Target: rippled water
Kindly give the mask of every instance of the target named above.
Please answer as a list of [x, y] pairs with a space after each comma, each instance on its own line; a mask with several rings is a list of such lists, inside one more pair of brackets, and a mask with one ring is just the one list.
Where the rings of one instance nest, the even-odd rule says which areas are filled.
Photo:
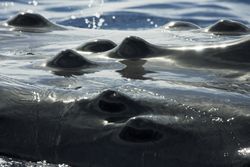
[[[249, 117], [250, 101], [249, 91], [250, 85], [249, 65], [250, 61], [249, 43], [250, 37], [249, 33], [242, 35], [217, 35], [205, 32], [204, 29], [221, 19], [230, 19], [238, 21], [250, 27], [250, 1], [245, 0], [233, 1], [235, 0], [219, 1], [205, 0], [201, 1], [145, 0], [106, 0], [102, 1], [74, 0], [55, 1], [44, 0], [36, 1], [19, 0], [15, 1], [0, 1], [0, 57], [1, 70], [0, 75], [0, 106], [1, 112], [11, 111], [12, 104], [15, 112], [20, 112], [13, 106], [27, 100], [27, 106], [32, 102], [40, 103], [44, 101], [63, 102], [67, 103], [82, 99], [92, 99], [105, 90], [112, 89], [123, 93], [135, 99], [146, 99], [150, 101], [164, 101], [156, 104], [152, 104], [152, 108], [161, 110], [164, 102], [174, 102], [189, 108], [195, 108], [206, 112], [215, 111], [219, 113], [229, 113], [233, 115], [242, 114], [246, 119]], [[150, 58], [124, 59], [109, 58], [107, 52], [95, 54], [80, 52], [86, 58], [96, 63], [97, 67], [84, 69], [77, 71], [59, 71], [52, 68], [46, 67], [46, 62], [65, 49], [74, 49], [81, 44], [98, 39], [109, 39], [119, 45], [127, 36], [137, 36], [153, 44], [163, 48], [176, 48], [184, 50], [191, 47], [196, 52], [186, 52], [186, 56], [174, 57], [168, 55], [160, 56], [154, 56]], [[31, 11], [40, 14], [52, 22], [65, 29], [46, 32], [24, 32], [5, 26], [6, 21], [20, 12]], [[225, 58], [225, 54], [230, 56], [231, 51], [225, 53], [221, 60], [214, 60], [210, 51], [205, 51], [208, 46], [230, 46], [243, 41], [249, 41], [236, 49], [236, 54], [246, 55], [239, 58]], [[173, 31], [164, 29], [164, 25], [172, 21], [184, 21], [191, 22], [200, 26], [202, 30], [182, 31]], [[12, 160], [13, 156], [23, 158], [17, 154], [0, 158], [0, 166], [54, 166], [46, 163], [33, 162], [18, 160]], [[223, 156], [231, 157], [230, 152], [222, 151]], [[243, 146], [238, 150], [248, 148], [247, 143]], [[249, 150], [244, 152], [249, 158]], [[144, 162], [139, 166], [146, 166]], [[245, 48], [242, 53], [241, 48]], [[14, 99], [14, 103], [9, 102]]]

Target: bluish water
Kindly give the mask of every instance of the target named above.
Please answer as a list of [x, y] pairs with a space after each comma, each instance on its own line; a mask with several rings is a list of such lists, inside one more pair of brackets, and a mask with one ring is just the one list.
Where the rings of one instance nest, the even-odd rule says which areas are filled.
[[[229, 44], [250, 38], [249, 33], [244, 35], [217, 35], [203, 31], [207, 27], [222, 19], [231, 19], [242, 23], [250, 27], [250, 0], [230, 0], [224, 1], [204, 0], [196, 1], [188, 0], [184, 1], [166, 0], [104, 0], [104, 4], [100, 1], [78, 0], [68, 0], [60, 1], [40, 0], [36, 1], [22, 0], [12, 1], [11, 0], [0, 1], [0, 20], [2, 24], [0, 28], [0, 87], [3, 93], [0, 107], [5, 106], [12, 97], [17, 93], [26, 100], [41, 101], [50, 99], [56, 101], [73, 101], [77, 99], [90, 98], [106, 89], [113, 89], [122, 91], [137, 97], [143, 96], [153, 98], [161, 98], [176, 101], [180, 104], [196, 107], [208, 111], [215, 109], [224, 112], [233, 112], [237, 111], [248, 116], [250, 107], [250, 89], [249, 58], [243, 62], [229, 62], [217, 61], [211, 62], [204, 60], [200, 57], [177, 59], [158, 57], [133, 61], [129, 60], [120, 60], [109, 58], [105, 54], [87, 54], [83, 53], [86, 58], [101, 65], [92, 69], [83, 70], [78, 74], [72, 74], [66, 75], [45, 66], [46, 62], [62, 50], [75, 48], [83, 43], [97, 39], [109, 39], [118, 44], [126, 37], [131, 35], [138, 36], [157, 46], [166, 47], [176, 47], [201, 46], [201, 53], [203, 47], [224, 44]], [[29, 11], [41, 14], [49, 20], [65, 28], [67, 30], [42, 33], [14, 31], [9, 27], [3, 26], [6, 21], [20, 12]], [[164, 29], [164, 25], [171, 21], [185, 21], [194, 23], [201, 27], [202, 31], [172, 31]], [[4, 157], [0, 162], [0, 166], [55, 166], [45, 163], [28, 162], [20, 160], [14, 160]], [[4, 92], [10, 97], [4, 99]]]

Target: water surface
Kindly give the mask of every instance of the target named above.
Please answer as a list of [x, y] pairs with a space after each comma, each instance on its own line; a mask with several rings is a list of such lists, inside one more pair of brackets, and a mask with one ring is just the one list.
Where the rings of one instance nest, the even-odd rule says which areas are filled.
[[[110, 39], [119, 45], [126, 36], [138, 36], [153, 44], [165, 48], [174, 47], [203, 46], [226, 44], [250, 39], [249, 33], [244, 35], [217, 35], [200, 31], [167, 31], [163, 26], [171, 21], [187, 21], [198, 25], [203, 29], [221, 19], [231, 19], [250, 26], [250, 4], [247, 0], [233, 1], [223, 1], [203, 0], [198, 2], [189, 0], [184, 1], [164, 0], [139, 0], [135, 1], [125, 0], [105, 0], [103, 4], [101, 1], [75, 0], [55, 1], [43, 0], [37, 1], [17, 0], [15, 1], [0, 1], [0, 19], [1, 23], [0, 30], [0, 86], [2, 90], [23, 90], [31, 93], [34, 101], [41, 101], [49, 98], [56, 101], [72, 101], [85, 98], [91, 98], [104, 90], [112, 89], [140, 96], [142, 94], [151, 98], [162, 98], [175, 101], [181, 104], [195, 107], [208, 111], [216, 109], [225, 112], [239, 112], [249, 116], [250, 102], [249, 92], [250, 88], [249, 61], [241, 62], [206, 61], [201, 57], [194, 57], [179, 59], [173, 59], [167, 55], [148, 59], [144, 58], [136, 60], [118, 59], [109, 58], [106, 53], [92, 54], [81, 53], [88, 59], [101, 65], [94, 68], [83, 70], [79, 73], [67, 73], [55, 71], [45, 66], [46, 62], [62, 50], [73, 49], [82, 44], [97, 39]], [[41, 14], [49, 20], [65, 28], [65, 30], [42, 33], [15, 31], [3, 25], [7, 20], [20, 12], [31, 11]], [[1, 166], [55, 166], [45, 163], [33, 163], [20, 160], [13, 160], [3, 157], [0, 161]]]

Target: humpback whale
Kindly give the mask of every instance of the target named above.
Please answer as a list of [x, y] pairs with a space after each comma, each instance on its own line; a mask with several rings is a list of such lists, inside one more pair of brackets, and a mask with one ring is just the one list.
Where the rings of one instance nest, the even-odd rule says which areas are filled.
[[[46, 160], [52, 163], [65, 163], [73, 166], [116, 167], [144, 167], [148, 166], [167, 167], [202, 167], [246, 167], [250, 165], [249, 128], [250, 123], [249, 115], [237, 111], [233, 112], [225, 110], [228, 104], [222, 104], [220, 109], [212, 111], [204, 109], [202, 105], [188, 107], [181, 103], [174, 103], [165, 99], [156, 98], [153, 94], [146, 96], [141, 92], [134, 96], [126, 90], [108, 89], [98, 91], [88, 98], [77, 98], [70, 101], [53, 99], [49, 98], [47, 87], [41, 91], [46, 98], [34, 99], [33, 94], [39, 94], [37, 89], [25, 92], [24, 88], [32, 87], [30, 83], [22, 87], [11, 83], [6, 87], [2, 86], [2, 81], [0, 87], [1, 96], [7, 98], [0, 98], [0, 154], [25, 159], [29, 161]], [[245, 67], [249, 65], [249, 37], [245, 37], [232, 41], [207, 45], [169, 46], [159, 46], [148, 42], [140, 37], [132, 36], [126, 38], [117, 46], [110, 41], [87, 43], [82, 50], [96, 53], [102, 52], [115, 59], [124, 59], [121, 63], [132, 66], [136, 71], [131, 77], [126, 74], [131, 73], [129, 67], [122, 70], [114, 69], [122, 75], [129, 77], [133, 80], [138, 80], [145, 73], [144, 66], [146, 59], [162, 56], [163, 58], [170, 57], [186, 63], [200, 59], [209, 60], [221, 63], [238, 64]], [[75, 50], [68, 49], [61, 52], [47, 62], [45, 66], [56, 71], [77, 72], [96, 65], [97, 64], [87, 59]], [[22, 21], [21, 28], [48, 27], [43, 23], [26, 23]], [[68, 89], [64, 96], [77, 93]], [[95, 84], [94, 78], [86, 78]], [[184, 91], [178, 96], [187, 96]], [[98, 46], [105, 46], [100, 51]], [[24, 98], [31, 95], [30, 99]]]
[[46, 160], [52, 163], [65, 163], [74, 166], [93, 166], [114, 167], [119, 166], [124, 167], [131, 166], [142, 167], [146, 165], [149, 166], [165, 167], [166, 165], [170, 167], [182, 166], [191, 167], [209, 167], [213, 166], [220, 167], [242, 167], [250, 164], [250, 158], [241, 150], [248, 149], [249, 143], [249, 117], [245, 115], [220, 111], [205, 111], [188, 108], [177, 103], [172, 104], [163, 100], [151, 98], [137, 98], [126, 95], [126, 93], [114, 90], [106, 90], [88, 99], [80, 99], [72, 102], [54, 101], [22, 101], [14, 104], [11, 100], [12, 106], [1, 106], [0, 119], [0, 130], [1, 134], [0, 143], [0, 152], [5, 155], [10, 155], [14, 157], [30, 160]]

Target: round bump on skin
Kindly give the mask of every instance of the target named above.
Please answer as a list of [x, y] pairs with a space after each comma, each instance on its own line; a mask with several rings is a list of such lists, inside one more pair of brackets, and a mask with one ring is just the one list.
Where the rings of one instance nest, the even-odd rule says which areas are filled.
[[195, 29], [199, 29], [201, 28], [197, 25], [190, 22], [180, 21], [174, 21], [170, 22], [164, 26], [165, 29], [174, 30], [190, 30]]
[[102, 111], [114, 113], [117, 112], [121, 112], [126, 109], [125, 105], [121, 103], [112, 102], [104, 100], [100, 100], [99, 103], [99, 107]]
[[44, 27], [48, 27], [53, 25], [54, 24], [50, 22], [45, 18], [39, 14], [31, 13], [21, 13], [19, 14], [7, 21], [7, 24], [12, 26], [21, 27], [37, 27], [39, 28]]
[[245, 33], [249, 32], [249, 28], [245, 25], [239, 22], [230, 20], [219, 20], [219, 21], [212, 25], [205, 30], [208, 32], [212, 32], [212, 33], [221, 35], [225, 34], [232, 35]]
[[96, 53], [100, 52], [104, 52], [112, 49], [116, 47], [117, 45], [113, 42], [111, 40], [99, 39], [94, 41], [88, 42], [78, 47], [77, 46], [77, 50], [90, 52]]
[[135, 59], [140, 58], [144, 58], [153, 55], [157, 54], [161, 54], [163, 51], [162, 49], [149, 43], [143, 39], [139, 37], [133, 36], [131, 36], [126, 38], [121, 42], [122, 43], [109, 53], [110, 57], [120, 58]]
[[49, 67], [58, 68], [66, 68], [64, 69], [71, 68], [77, 68], [88, 67], [95, 64], [88, 60], [78, 53], [72, 50], [68, 49], [61, 52], [57, 55], [51, 60], [47, 62], [47, 66]]
[[126, 104], [123, 102], [126, 101], [125, 96], [115, 91], [111, 90], [106, 90], [108, 91], [104, 91], [99, 97], [98, 104], [99, 109], [104, 112], [113, 113], [120, 113], [126, 110], [127, 108]]
[[151, 121], [150, 120], [138, 117], [133, 117], [135, 118], [131, 118], [122, 129], [119, 134], [120, 139], [121, 139], [128, 142], [139, 143], [154, 142], [159, 140], [162, 139], [163, 135], [160, 131], [157, 130], [156, 124], [155, 124]]

